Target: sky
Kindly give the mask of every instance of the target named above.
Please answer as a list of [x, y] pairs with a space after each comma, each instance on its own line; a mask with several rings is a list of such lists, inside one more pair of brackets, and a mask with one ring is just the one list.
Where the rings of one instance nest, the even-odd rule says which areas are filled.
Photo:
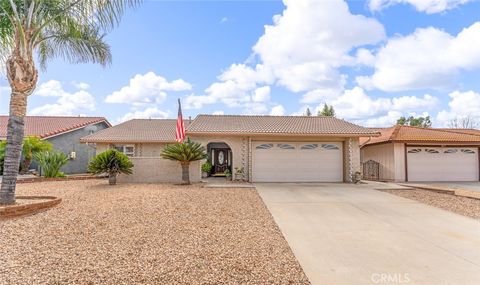
[[[29, 99], [28, 115], [57, 115], [106, 116], [113, 125], [134, 118], [177, 118], [177, 99], [181, 99], [184, 117], [208, 114], [302, 115], [308, 107], [314, 114], [326, 103], [333, 106], [338, 117], [365, 126], [391, 126], [401, 116], [431, 116], [434, 127], [448, 127], [452, 120], [466, 116], [480, 117], [480, 0], [394, 0], [344, 1], [340, 0], [164, 1], [147, 0], [139, 8], [127, 11], [119, 27], [105, 37], [111, 48], [114, 62], [106, 68], [92, 64], [72, 64], [58, 60], [51, 61], [45, 71], [41, 71], [36, 91]], [[8, 114], [9, 88], [4, 75], [0, 75], [0, 114]]]

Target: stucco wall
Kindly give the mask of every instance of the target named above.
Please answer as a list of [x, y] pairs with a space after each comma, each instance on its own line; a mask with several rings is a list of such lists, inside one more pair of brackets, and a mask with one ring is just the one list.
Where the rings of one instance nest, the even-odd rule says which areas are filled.
[[362, 163], [371, 160], [375, 161], [379, 163], [379, 176], [380, 180], [391, 181], [395, 181], [396, 172], [395, 161], [394, 148], [393, 144], [389, 143], [390, 144], [383, 144], [367, 146], [363, 147], [361, 151], [362, 153]]
[[[76, 159], [72, 159], [60, 170], [67, 174], [71, 174], [86, 173], [88, 164], [91, 158], [95, 155], [96, 151], [94, 147], [80, 142], [80, 138], [84, 137], [92, 133], [89, 128], [85, 127], [86, 128], [79, 129], [50, 138], [47, 139], [53, 146], [54, 149], [60, 151], [64, 153], [68, 156], [74, 150], [76, 154]], [[105, 123], [101, 123], [95, 124], [97, 131], [104, 129], [108, 127]], [[39, 166], [33, 165], [32, 169], [33, 168], [37, 168]]]
[[[157, 157], [132, 157], [131, 160], [134, 164], [133, 173], [132, 175], [119, 175], [118, 180], [120, 182], [135, 183], [147, 183], [170, 182], [177, 183], [181, 182], [181, 175], [182, 171], [179, 162], [171, 161]], [[190, 166], [190, 178], [191, 182], [196, 182], [200, 181], [199, 162], [193, 162]]]
[[[119, 182], [142, 183], [147, 183], [170, 182], [177, 183], [181, 182], [181, 167], [178, 162], [167, 160], [160, 157], [160, 154], [163, 148], [167, 144], [163, 143], [136, 143], [135, 146], [135, 157], [130, 158], [134, 165], [133, 171], [133, 175], [119, 175], [118, 180]], [[190, 167], [190, 178], [191, 182], [199, 182], [201, 177], [200, 168], [200, 162], [193, 162]], [[97, 154], [107, 150], [114, 144], [105, 144], [96, 144], [96, 152]], [[132, 144], [126, 143], [127, 146]], [[117, 145], [121, 145], [119, 142]]]

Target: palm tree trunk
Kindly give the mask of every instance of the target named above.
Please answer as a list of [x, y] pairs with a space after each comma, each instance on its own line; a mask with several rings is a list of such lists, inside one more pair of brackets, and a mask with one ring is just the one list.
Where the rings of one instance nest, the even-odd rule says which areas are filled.
[[188, 185], [190, 184], [189, 169], [189, 162], [181, 162], [182, 172], [182, 184]]
[[7, 130], [7, 143], [5, 152], [3, 176], [0, 192], [0, 204], [11, 204], [15, 203], [15, 192], [17, 177], [19, 169], [21, 157], [22, 146], [24, 135], [24, 116], [14, 115], [11, 108], [17, 107], [11, 105], [16, 105], [20, 108], [25, 108], [23, 115], [26, 111], [27, 95], [19, 94], [12, 94], [10, 108], [11, 109], [8, 123]]
[[7, 76], [12, 92], [10, 102], [9, 119], [7, 129], [7, 143], [5, 153], [4, 169], [2, 182], [0, 190], [0, 204], [11, 204], [15, 203], [15, 191], [20, 162], [24, 132], [24, 118], [26, 114], [28, 96], [32, 94], [35, 89], [38, 78], [38, 72], [35, 67], [32, 54], [32, 49], [28, 44], [31, 30], [26, 36], [27, 47], [23, 46], [20, 41], [17, 34], [15, 38], [15, 48], [6, 63]]
[[117, 173], [113, 172], [114, 173], [109, 173], [109, 185], [116, 185], [117, 181]]

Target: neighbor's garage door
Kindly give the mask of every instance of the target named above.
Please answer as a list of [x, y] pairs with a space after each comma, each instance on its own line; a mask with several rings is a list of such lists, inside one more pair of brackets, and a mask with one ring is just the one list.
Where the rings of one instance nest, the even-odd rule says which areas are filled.
[[451, 148], [447, 147], [442, 148], [438, 147], [407, 147], [407, 161], [408, 181], [479, 181], [479, 163], [478, 148], [458, 147]]
[[343, 181], [343, 154], [341, 142], [252, 142], [252, 171], [252, 180], [255, 182], [339, 182]]

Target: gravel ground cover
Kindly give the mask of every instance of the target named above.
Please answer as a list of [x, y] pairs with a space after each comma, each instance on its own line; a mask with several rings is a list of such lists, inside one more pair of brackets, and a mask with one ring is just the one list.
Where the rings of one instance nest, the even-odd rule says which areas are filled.
[[63, 202], [57, 207], [35, 215], [0, 222], [0, 284], [309, 284], [308, 280], [255, 189], [214, 189], [191, 186], [136, 184], [123, 184], [112, 187], [102, 180], [82, 181], [49, 182], [18, 185], [18, 195], [53, 195], [63, 198]]
[[426, 190], [414, 189], [412, 190], [380, 190], [392, 194], [417, 201], [446, 210], [462, 215], [476, 219], [480, 221], [480, 200], [476, 199], [458, 196], [430, 191]]

